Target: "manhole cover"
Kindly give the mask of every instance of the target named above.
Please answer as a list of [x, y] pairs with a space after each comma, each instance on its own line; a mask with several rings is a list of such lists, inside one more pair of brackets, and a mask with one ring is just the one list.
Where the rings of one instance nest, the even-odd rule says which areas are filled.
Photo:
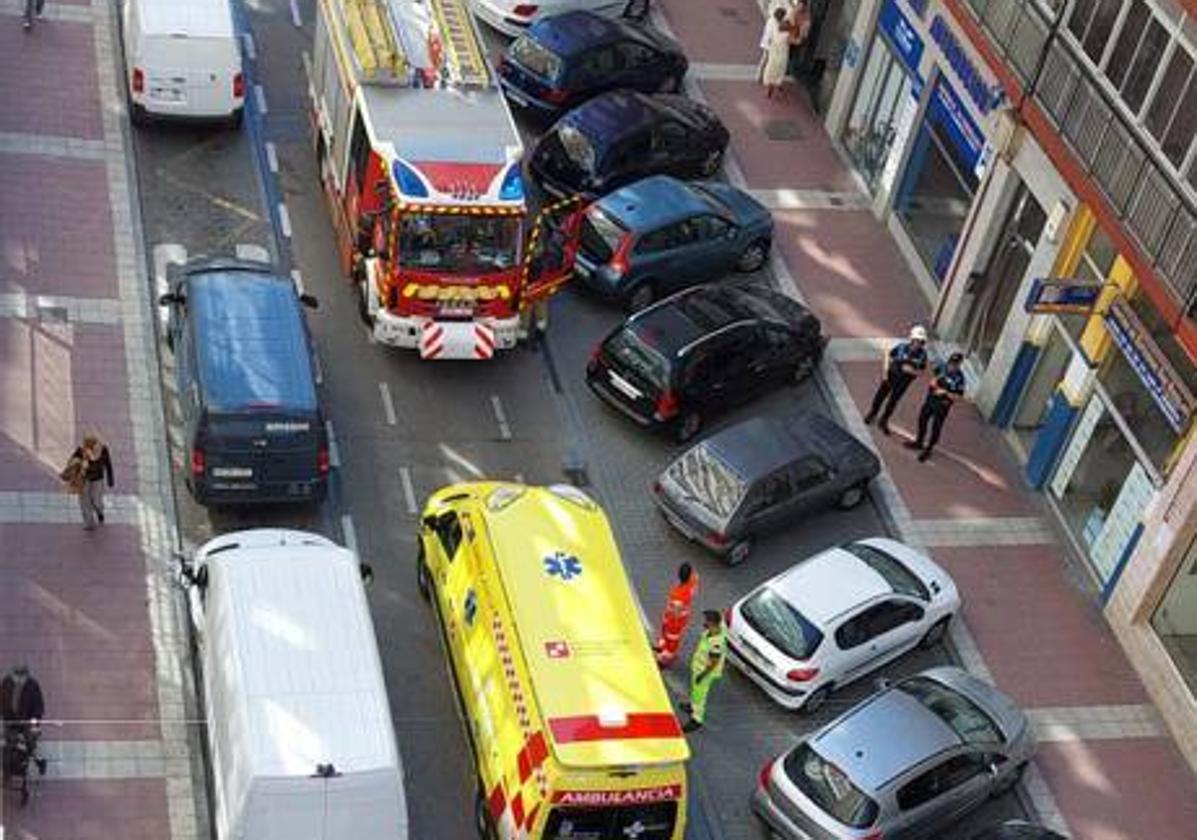
[[768, 138], [775, 141], [795, 141], [803, 138], [803, 133], [797, 120], [771, 120], [765, 124], [764, 131]]

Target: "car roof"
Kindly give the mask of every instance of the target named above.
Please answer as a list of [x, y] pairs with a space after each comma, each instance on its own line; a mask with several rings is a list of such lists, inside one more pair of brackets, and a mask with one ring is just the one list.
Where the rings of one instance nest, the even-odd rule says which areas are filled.
[[817, 753], [840, 769], [859, 787], [868, 792], [879, 791], [895, 778], [931, 757], [960, 745], [960, 738], [949, 726], [912, 696], [900, 690], [890, 689], [869, 698], [818, 732], [809, 742]]
[[601, 198], [595, 205], [631, 230], [648, 231], [700, 214], [714, 211], [700, 193], [684, 182], [667, 175], [654, 175], [621, 188]]
[[754, 417], [722, 430], [703, 441], [744, 479], [751, 482], [811, 454], [829, 454], [847, 444], [857, 442], [848, 432], [824, 416], [807, 411], [784, 417]]
[[846, 549], [836, 546], [804, 560], [766, 583], [769, 588], [780, 595], [810, 621], [824, 628], [837, 617], [858, 606], [880, 597], [893, 594], [893, 589], [883, 576]]
[[243, 410], [316, 411], [317, 402], [312, 365], [303, 318], [292, 280], [272, 274], [269, 266], [228, 261], [186, 270], [186, 306], [196, 335], [195, 348], [198, 372], [208, 407], [217, 412]]
[[695, 129], [695, 117], [687, 112], [683, 97], [673, 97], [666, 95], [651, 96], [628, 90], [618, 90], [602, 94], [589, 100], [568, 113], [562, 118], [563, 122], [574, 126], [583, 131], [597, 151], [605, 151], [630, 136], [660, 122], [665, 115], [674, 118]]
[[673, 356], [692, 343], [736, 322], [761, 320], [761, 316], [745, 302], [750, 293], [732, 286], [717, 284], [709, 284], [690, 288], [664, 299], [628, 319], [626, 326], [642, 336], [651, 336], [649, 343], [660, 351]]
[[187, 0], [187, 2], [144, 2], [139, 5], [142, 29], [148, 35], [163, 35], [176, 38], [181, 37], [223, 37], [232, 38], [235, 32], [229, 0]]
[[529, 28], [528, 33], [535, 41], [562, 58], [569, 58], [598, 46], [619, 42], [635, 41], [657, 49], [668, 49], [672, 46], [670, 40], [653, 37], [647, 28], [636, 27], [616, 19], [605, 17], [588, 10], [581, 9], [540, 18]]

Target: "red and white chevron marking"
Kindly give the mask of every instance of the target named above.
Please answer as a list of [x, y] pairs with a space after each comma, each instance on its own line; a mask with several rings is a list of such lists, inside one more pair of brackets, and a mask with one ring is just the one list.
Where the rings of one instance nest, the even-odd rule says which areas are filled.
[[482, 360], [486, 360], [492, 358], [495, 351], [496, 341], [493, 329], [489, 326], [485, 324], [474, 324], [475, 344], [475, 358]]
[[426, 321], [423, 326], [419, 346], [421, 358], [428, 359], [436, 359], [444, 352], [445, 331], [443, 326], [433, 321]]

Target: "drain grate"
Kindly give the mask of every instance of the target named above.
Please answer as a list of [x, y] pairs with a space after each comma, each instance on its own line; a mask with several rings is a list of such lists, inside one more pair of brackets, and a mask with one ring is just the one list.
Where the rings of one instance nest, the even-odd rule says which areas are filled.
[[795, 141], [803, 139], [804, 134], [800, 125], [797, 121], [789, 119], [769, 120], [764, 127], [764, 133], [770, 140], [779, 141]]

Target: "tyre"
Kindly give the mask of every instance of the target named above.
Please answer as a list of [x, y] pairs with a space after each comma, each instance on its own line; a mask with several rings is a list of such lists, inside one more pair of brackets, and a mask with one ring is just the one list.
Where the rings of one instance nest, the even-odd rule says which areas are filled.
[[919, 642], [919, 648], [926, 649], [933, 647], [941, 642], [944, 638], [946, 634], [951, 620], [951, 615], [940, 620], [930, 627]]
[[675, 432], [675, 437], [678, 443], [685, 443], [692, 439], [700, 430], [702, 426], [702, 420], [701, 415], [697, 412], [692, 411], [684, 413], [678, 421]]
[[716, 150], [709, 153], [700, 166], [700, 171], [703, 177], [711, 177], [718, 173], [722, 165], [723, 159], [723, 150]]
[[425, 559], [425, 554], [422, 539], [418, 539], [418, 552], [416, 566], [416, 573], [418, 590], [421, 596], [426, 602], [430, 602], [432, 594], [431, 589], [431, 581]]
[[626, 308], [633, 313], [639, 312], [652, 304], [656, 297], [655, 290], [651, 281], [644, 281], [633, 289], [626, 299]]
[[801, 383], [810, 377], [813, 373], [817, 365], [817, 360], [812, 355], [807, 355], [798, 361], [795, 366], [790, 380], [795, 384]]
[[142, 106], [135, 103], [131, 103], [130, 112], [130, 118], [133, 125], [138, 127], [145, 126], [149, 120], [147, 110]]
[[820, 710], [830, 696], [831, 690], [831, 685], [824, 685], [808, 696], [806, 702], [802, 705], [801, 710], [804, 714], [813, 714]]
[[866, 491], [864, 483], [859, 483], [844, 490], [840, 495], [837, 501], [837, 507], [843, 510], [850, 510], [861, 504], [865, 497]]
[[737, 566], [744, 562], [747, 558], [751, 550], [751, 541], [747, 539], [742, 539], [733, 544], [724, 559], [728, 566]]
[[762, 268], [768, 258], [770, 246], [767, 240], [759, 239], [750, 243], [741, 253], [736, 264], [736, 270], [741, 273], [752, 273]]
[[477, 789], [475, 797], [474, 814], [475, 826], [478, 836], [482, 840], [492, 840], [495, 836], [488, 804], [481, 790]]
[[227, 126], [230, 130], [237, 131], [241, 128], [244, 118], [244, 108], [235, 111], [231, 117], [227, 120]]

